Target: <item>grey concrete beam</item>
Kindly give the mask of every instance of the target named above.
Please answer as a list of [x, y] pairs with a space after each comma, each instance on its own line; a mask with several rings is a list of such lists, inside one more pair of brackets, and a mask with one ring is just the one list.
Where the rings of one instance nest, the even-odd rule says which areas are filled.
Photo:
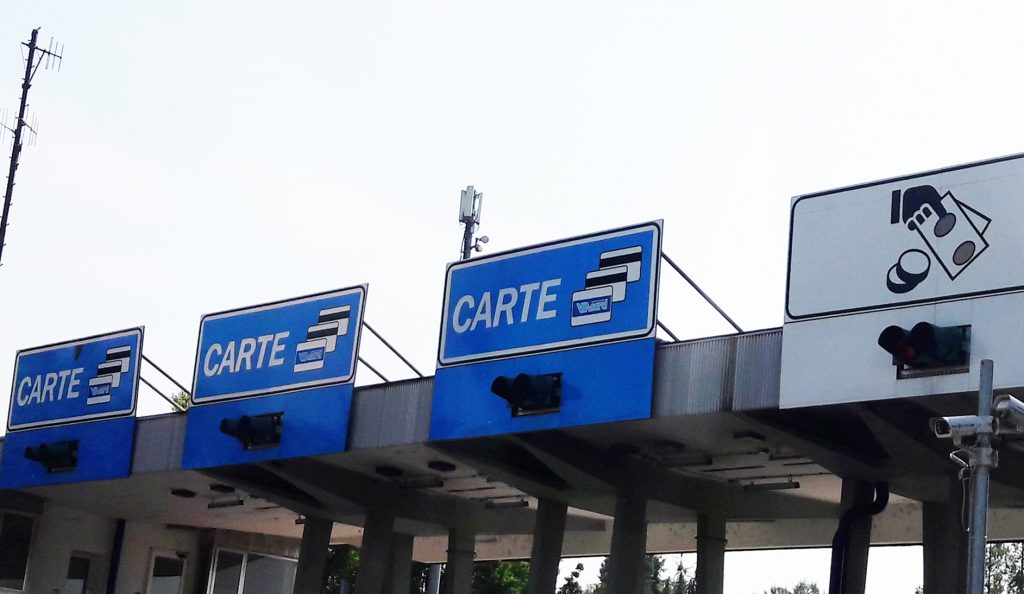
[[449, 535], [445, 576], [445, 594], [471, 594], [472, 588], [473, 564], [475, 560], [475, 531], [469, 528], [457, 527], [451, 529]]
[[387, 580], [385, 594], [410, 594], [413, 554], [414, 536], [397, 533], [392, 536], [392, 548], [390, 562], [390, 569]]
[[645, 561], [647, 532], [646, 515], [646, 499], [633, 493], [623, 493], [617, 499], [610, 553], [607, 562], [609, 585], [609, 592], [616, 594], [640, 594], [646, 567]]
[[561, 558], [563, 541], [565, 531], [567, 507], [565, 503], [542, 499], [538, 503], [538, 508], [535, 524], [530, 562], [530, 571], [526, 588], [527, 594], [547, 594], [556, 590], [559, 564]]
[[722, 594], [724, 585], [726, 538], [726, 520], [720, 516], [708, 514], [699, 514], [697, 524], [697, 565], [695, 578], [697, 583], [697, 592], [704, 594]]
[[393, 532], [395, 517], [391, 511], [386, 509], [374, 509], [367, 512], [359, 561], [359, 574], [356, 583], [355, 594], [386, 594], [385, 590], [389, 568], [392, 559], [394, 534]]
[[777, 493], [747, 492], [741, 486], [694, 475], [684, 475], [677, 471], [659, 467], [634, 457], [598, 448], [584, 441], [559, 432], [539, 432], [518, 436], [540, 457], [549, 456], [570, 464], [610, 485], [644, 494], [649, 498], [692, 510], [719, 513], [730, 519], [824, 517], [834, 517], [837, 507], [830, 503]]
[[324, 573], [333, 525], [331, 520], [307, 516], [303, 529], [303, 533], [293, 589], [293, 594], [307, 594], [319, 592]]

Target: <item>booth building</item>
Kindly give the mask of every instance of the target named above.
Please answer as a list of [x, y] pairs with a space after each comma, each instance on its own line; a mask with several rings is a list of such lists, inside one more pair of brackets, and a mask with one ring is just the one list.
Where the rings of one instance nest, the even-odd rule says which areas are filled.
[[[467, 260], [448, 266], [436, 373], [432, 376], [353, 388], [367, 289], [362, 286], [211, 314], [202, 318], [189, 413], [134, 418], [143, 332], [139, 328], [19, 352], [7, 435], [0, 447], [0, 592], [148, 594], [262, 594], [318, 591], [329, 543], [362, 547], [356, 594], [408, 593], [411, 562], [446, 563], [445, 586], [453, 594], [469, 593], [473, 560], [530, 559], [530, 592], [554, 592], [560, 557], [608, 554], [611, 592], [635, 594], [642, 583], [645, 552], [697, 551], [699, 592], [721, 593], [726, 549], [834, 546], [832, 592], [863, 592], [869, 544], [923, 544], [925, 593], [963, 592], [967, 539], [961, 527], [962, 487], [949, 455], [955, 446], [931, 432], [929, 419], [972, 413], [977, 405], [981, 359], [995, 360], [995, 387], [1000, 394], [1024, 396], [1016, 311], [1024, 281], [1019, 241], [1005, 223], [1020, 207], [1013, 188], [1024, 188], [1021, 156], [794, 198], [785, 327], [689, 341], [655, 339], [663, 225], [653, 222]], [[1024, 458], [1013, 435], [1001, 438], [991, 494], [990, 539], [1024, 538], [1021, 504]]]

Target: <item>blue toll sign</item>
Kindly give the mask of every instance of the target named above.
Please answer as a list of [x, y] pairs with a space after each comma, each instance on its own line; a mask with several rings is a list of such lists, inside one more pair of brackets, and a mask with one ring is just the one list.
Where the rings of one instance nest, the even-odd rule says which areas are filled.
[[348, 383], [353, 382], [366, 290], [365, 285], [273, 303], [206, 315], [202, 319], [194, 376], [192, 400], [198, 404]]
[[645, 224], [477, 258], [449, 265], [446, 279], [444, 307], [438, 362], [441, 367], [652, 336], [655, 330], [657, 289], [661, 239], [661, 222]]
[[96, 419], [132, 415], [135, 411], [143, 333], [142, 327], [128, 330], [19, 351], [16, 360], [7, 428], [11, 431], [51, 426]]

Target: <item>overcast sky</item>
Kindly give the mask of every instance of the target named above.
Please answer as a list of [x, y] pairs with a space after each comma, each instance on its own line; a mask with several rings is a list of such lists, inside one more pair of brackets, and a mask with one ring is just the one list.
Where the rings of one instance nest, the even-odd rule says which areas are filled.
[[[180, 1], [173, 2], [0, 0], [0, 106], [15, 110], [23, 65], [19, 44], [39, 25], [66, 47], [62, 72], [40, 71], [32, 88], [31, 111], [40, 121], [38, 144], [24, 151], [0, 278], [0, 377], [10, 377], [16, 349], [145, 324], [145, 353], [189, 384], [201, 314], [360, 283], [370, 283], [367, 318], [425, 371], [434, 367], [445, 263], [457, 258], [461, 233], [456, 217], [460, 189], [471, 183], [485, 193], [482, 230], [494, 251], [652, 219], [665, 219], [664, 247], [746, 330], [782, 324], [789, 202], [793, 195], [1018, 152], [1024, 147], [1019, 59], [1024, 53], [1020, 3], [890, 2], [845, 4], [814, 2], [332, 2]], [[671, 274], [663, 276], [660, 319], [685, 338], [728, 332], [730, 328]], [[369, 337], [362, 354], [391, 378], [408, 374]], [[164, 412], [168, 406], [144, 392], [139, 413]]]

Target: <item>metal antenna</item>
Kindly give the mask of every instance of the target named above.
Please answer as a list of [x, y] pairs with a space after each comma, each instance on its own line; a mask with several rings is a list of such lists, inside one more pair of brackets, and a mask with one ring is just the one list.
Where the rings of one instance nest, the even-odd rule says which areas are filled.
[[12, 132], [14, 136], [2, 213], [0, 217], [0, 258], [1, 260], [8, 224], [9, 214], [15, 181], [15, 176], [19, 163], [19, 159], [23, 144], [22, 134], [24, 128], [28, 127], [34, 136], [37, 128], [34, 121], [32, 126], [27, 126], [25, 119], [28, 93], [35, 74], [41, 64], [45, 61], [47, 70], [51, 64], [57, 64], [58, 70], [62, 60], [63, 44], [58, 51], [54, 51], [52, 38], [49, 49], [42, 49], [37, 45], [39, 28], [32, 30], [30, 40], [22, 45], [28, 48], [28, 52], [18, 113]]
[[474, 186], [468, 186], [461, 194], [459, 221], [464, 225], [464, 230], [461, 254], [461, 260], [469, 259], [473, 251], [479, 251], [483, 249], [481, 244], [486, 244], [490, 239], [486, 236], [482, 236], [474, 243], [474, 234], [480, 223], [480, 216], [482, 207], [483, 193], [475, 191]]

